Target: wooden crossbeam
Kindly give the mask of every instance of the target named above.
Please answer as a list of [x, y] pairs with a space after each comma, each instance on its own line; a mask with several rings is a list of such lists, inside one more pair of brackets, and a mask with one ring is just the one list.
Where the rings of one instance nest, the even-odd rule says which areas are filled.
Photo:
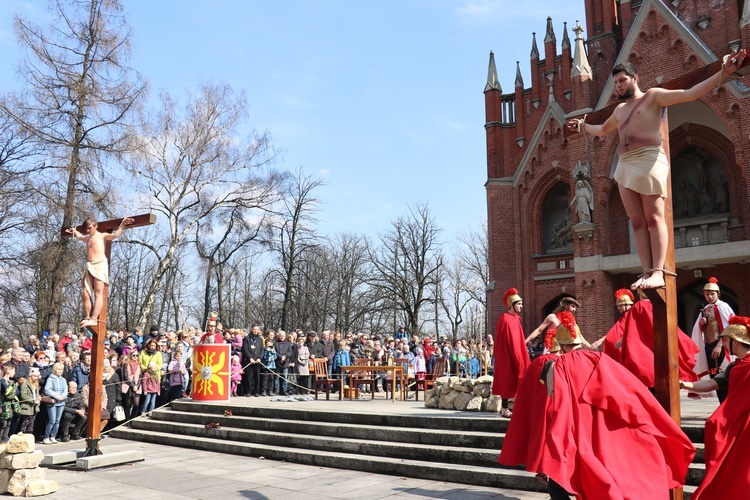
[[[721, 59], [663, 83], [657, 86], [669, 90], [688, 89], [698, 83], [719, 72], [723, 63]], [[619, 103], [615, 103], [611, 105], [592, 112], [586, 115], [586, 123], [595, 125], [602, 124], [610, 117]], [[731, 74], [724, 77], [721, 84], [738, 79], [750, 73], [750, 57], [746, 57], [738, 70]], [[579, 133], [566, 127], [563, 132], [565, 137], [580, 135]]]
[[[131, 228], [145, 226], [154, 224], [156, 221], [156, 215], [149, 213], [150, 214], [145, 214], [130, 216], [134, 221], [126, 227]], [[101, 232], [113, 232], [119, 227], [124, 218], [118, 218], [100, 222], [97, 221], [97, 230]], [[84, 223], [76, 227], [76, 229], [79, 233], [86, 234], [86, 229]], [[66, 233], [67, 228], [61, 228], [61, 236], [67, 238], [73, 237], [71, 233]]]

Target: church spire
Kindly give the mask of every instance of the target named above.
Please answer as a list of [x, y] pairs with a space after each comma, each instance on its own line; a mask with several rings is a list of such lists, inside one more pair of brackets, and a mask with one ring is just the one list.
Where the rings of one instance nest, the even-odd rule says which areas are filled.
[[561, 47], [563, 50], [567, 48], [570, 48], [570, 41], [568, 35], [567, 26], [567, 22], [564, 22], [563, 39]]
[[579, 76], [586, 76], [591, 77], [593, 76], [592, 71], [587, 58], [581, 34], [584, 31], [579, 22], [577, 19], [576, 24], [572, 31], [576, 34], [575, 43], [575, 49], [573, 61], [573, 68], [571, 74], [571, 78]]
[[546, 33], [544, 41], [545, 44], [550, 42], [554, 43], [556, 42], [556, 38], [555, 36], [551, 17], [547, 17], [547, 24]]
[[523, 88], [524, 86], [523, 78], [522, 77], [520, 67], [520, 63], [521, 62], [517, 61], [516, 75], [515, 82], [515, 87], [519, 87]]
[[494, 54], [491, 50], [490, 55], [487, 82], [483, 92], [487, 92], [489, 90], [498, 90], [502, 93], [502, 90], [498, 79], [497, 72], [494, 58]]
[[530, 54], [530, 58], [533, 59], [538, 59], [539, 57], [539, 53], [536, 40], [536, 34], [534, 31], [532, 34], [532, 49]]

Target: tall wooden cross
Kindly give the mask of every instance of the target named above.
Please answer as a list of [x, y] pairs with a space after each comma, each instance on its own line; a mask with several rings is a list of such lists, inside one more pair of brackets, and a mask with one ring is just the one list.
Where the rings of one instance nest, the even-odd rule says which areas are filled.
[[[681, 425], [679, 378], [678, 330], [677, 319], [676, 278], [665, 275], [665, 288], [643, 290], [653, 305], [655, 395], [657, 399], [677, 424]], [[673, 90], [678, 89], [688, 89], [720, 71], [723, 61], [719, 60], [662, 84], [662, 88]], [[665, 219], [669, 238], [664, 269], [675, 270], [675, 262], [671, 173], [671, 168], [667, 180], [667, 197], [665, 205]], [[614, 104], [588, 114], [586, 118], [586, 124], [603, 124], [618, 105]], [[737, 79], [750, 73], [750, 58], [745, 58], [740, 67], [735, 73], [725, 76], [721, 84]], [[668, 118], [665, 112], [660, 127], [663, 148], [670, 159]], [[671, 500], [681, 500], [683, 496], [682, 488], [676, 488], [671, 491]], [[566, 137], [580, 135], [566, 128], [564, 132]]]
[[[96, 326], [87, 327], [93, 333], [92, 354], [92, 363], [89, 378], [88, 418], [86, 432], [87, 448], [83, 456], [101, 455], [99, 444], [101, 432], [101, 404], [103, 385], [103, 373], [104, 341], [107, 335], [106, 326], [108, 295], [108, 286], [105, 284], [101, 296], [92, 297], [97, 301], [101, 301], [102, 306]], [[126, 227], [129, 228], [150, 225], [156, 223], [156, 216], [152, 214], [144, 214], [131, 217], [134, 221]], [[105, 233], [111, 233], [117, 230], [124, 219], [120, 218], [97, 223], [97, 231]], [[105, 240], [105, 254], [110, 266], [111, 246], [112, 242]], [[75, 228], [79, 233], [86, 234], [86, 228], [83, 224]], [[72, 235], [65, 232], [67, 228], [63, 228], [61, 233], [63, 237], [72, 237]]]

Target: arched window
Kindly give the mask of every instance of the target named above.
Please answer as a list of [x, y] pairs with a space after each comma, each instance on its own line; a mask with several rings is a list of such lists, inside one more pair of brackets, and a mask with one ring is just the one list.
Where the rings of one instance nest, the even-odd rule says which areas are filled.
[[567, 183], [559, 182], [548, 193], [543, 204], [541, 227], [543, 232], [543, 251], [548, 254], [553, 253], [568, 253], [573, 251], [572, 225], [570, 205], [570, 187]]

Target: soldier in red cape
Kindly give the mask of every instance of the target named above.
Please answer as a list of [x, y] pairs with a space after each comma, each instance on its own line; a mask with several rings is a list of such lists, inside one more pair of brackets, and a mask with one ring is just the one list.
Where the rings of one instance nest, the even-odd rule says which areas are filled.
[[[646, 387], [624, 368], [606, 355], [581, 349], [581, 334], [573, 316], [564, 312], [557, 330], [557, 340], [564, 354], [555, 360], [548, 360], [539, 378], [547, 387], [548, 398], [545, 415], [536, 417], [535, 425], [525, 426], [544, 437], [539, 462], [533, 466], [549, 477], [548, 489], [553, 500], [574, 495], [579, 499], [610, 498], [635, 499], [668, 499], [669, 489], [682, 485], [695, 451], [689, 439], [663, 409]], [[500, 460], [505, 464], [506, 442], [530, 442], [532, 435], [522, 436], [506, 436]], [[523, 407], [527, 393], [519, 393], [517, 404]], [[518, 426], [508, 430], [508, 434], [522, 428]], [[508, 448], [509, 458], [515, 451]]]
[[603, 343], [603, 352], [619, 362], [621, 361], [621, 354], [619, 341], [622, 337], [624, 333], [624, 327], [627, 314], [634, 302], [634, 295], [629, 289], [619, 289], [614, 294], [616, 301], [616, 306], [621, 316], [605, 336], [592, 344], [592, 348], [596, 349]]
[[[623, 336], [621, 340], [621, 363], [649, 388], [655, 387], [654, 361], [653, 320], [653, 306], [650, 300], [642, 299], [631, 307], [626, 317]], [[691, 339], [682, 330], [678, 329], [678, 338], [679, 376], [680, 380], [697, 380], [698, 378], [694, 371], [698, 349]]]
[[542, 455], [544, 444], [547, 413], [546, 408], [549, 397], [546, 388], [541, 382], [540, 378], [544, 367], [547, 362], [556, 358], [561, 354], [559, 345], [556, 339], [556, 328], [547, 329], [545, 344], [549, 353], [538, 356], [531, 363], [527, 369], [518, 387], [518, 392], [520, 396], [515, 403], [513, 412], [515, 416], [510, 422], [502, 447], [498, 462], [503, 465], [514, 465], [523, 464], [529, 472], [534, 472], [544, 480], [543, 472], [539, 464]]
[[694, 382], [680, 381], [681, 387], [699, 392], [707, 392], [728, 387], [727, 397], [707, 421], [705, 427], [705, 452], [706, 474], [699, 488], [690, 498], [695, 500], [725, 498], [746, 498], [750, 489], [750, 400], [747, 390], [750, 384], [750, 317], [735, 316], [729, 319], [729, 324], [720, 335], [729, 345], [730, 352], [739, 358], [727, 368], [712, 379]]
[[226, 343], [221, 333], [216, 329], [217, 325], [218, 313], [212, 311], [207, 327], [207, 331], [202, 335], [199, 344], [219, 344]]
[[530, 362], [529, 354], [526, 345], [522, 322], [520, 315], [523, 309], [523, 303], [517, 289], [511, 288], [504, 293], [503, 302], [508, 310], [498, 318], [494, 341], [494, 366], [492, 390], [492, 395], [500, 395], [502, 399], [500, 415], [507, 418], [511, 418], [511, 412], [509, 408], [509, 399], [515, 398], [519, 382]]

